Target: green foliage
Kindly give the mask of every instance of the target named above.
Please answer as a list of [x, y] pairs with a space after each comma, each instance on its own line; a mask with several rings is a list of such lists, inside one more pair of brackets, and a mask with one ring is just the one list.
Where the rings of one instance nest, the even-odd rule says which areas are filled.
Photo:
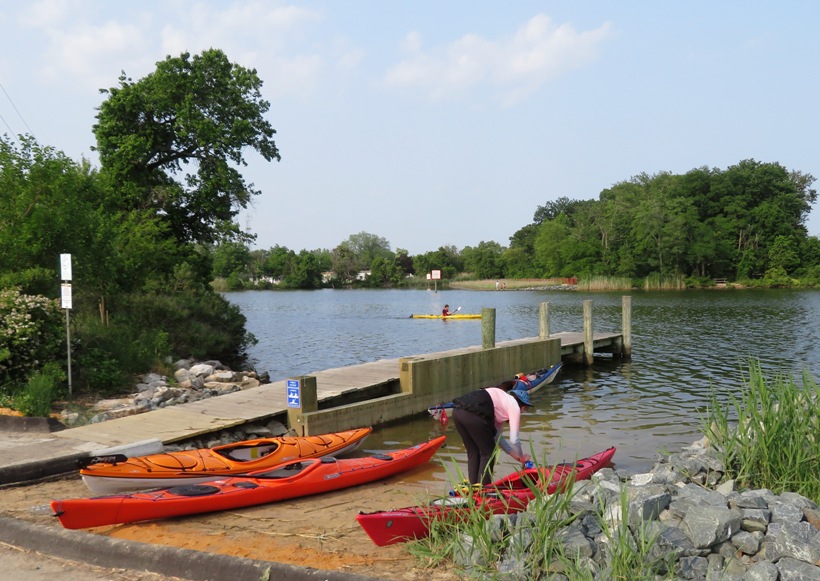
[[712, 390], [710, 407], [702, 420], [702, 430], [719, 452], [727, 468], [727, 476], [735, 479], [740, 487], [769, 489], [776, 494], [786, 491], [797, 492], [816, 502], [820, 502], [820, 477], [816, 469], [820, 451], [820, 392], [817, 382], [806, 371], [803, 375], [802, 386], [798, 386], [791, 376], [777, 375], [767, 381], [758, 362], [750, 361], [749, 372], [739, 395], [729, 394], [727, 403], [720, 401], [716, 392]]
[[44, 297], [23, 294], [17, 289], [0, 290], [0, 386], [24, 383], [35, 371], [40, 369], [45, 363], [59, 358], [65, 335], [62, 313], [57, 302]]
[[216, 246], [213, 251], [213, 276], [228, 277], [234, 274], [240, 275], [248, 270], [248, 266], [250, 262], [250, 252], [247, 245], [237, 242], [228, 241]]
[[487, 279], [500, 278], [504, 276], [503, 265], [503, 248], [496, 242], [490, 242], [482, 241], [474, 248], [468, 246], [462, 252], [465, 270], [472, 273], [478, 278]]
[[[572, 201], [562, 198], [538, 208], [533, 222], [514, 234], [511, 247], [528, 249], [530, 261], [539, 267], [541, 276], [619, 275], [642, 278], [654, 272], [664, 277], [679, 275], [707, 278], [759, 278], [772, 267], [783, 267], [789, 275], [820, 263], [820, 240], [807, 237], [804, 222], [817, 198], [813, 176], [787, 170], [778, 164], [746, 160], [725, 170], [698, 168], [680, 176], [664, 172], [654, 175], [640, 174], [601, 192], [598, 201]], [[535, 235], [530, 231], [533, 226], [538, 227]]]
[[[100, 107], [94, 130], [103, 171], [119, 193], [115, 206], [121, 211], [146, 210], [166, 222], [174, 238], [181, 242], [227, 240], [244, 237], [233, 219], [257, 192], [247, 184], [235, 166], [245, 165], [242, 149], [253, 148], [268, 161], [281, 158], [272, 137], [275, 132], [264, 116], [271, 105], [261, 97], [262, 82], [255, 71], [229, 62], [225, 54], [217, 49], [209, 49], [193, 57], [187, 52], [158, 62], [154, 72], [135, 82], [122, 73], [118, 86], [102, 91], [107, 97]], [[190, 172], [185, 169], [189, 164], [196, 169]]]
[[34, 372], [22, 390], [16, 394], [13, 400], [13, 407], [26, 416], [39, 417], [45, 417], [49, 416], [59, 383], [65, 381], [66, 377], [59, 365], [53, 361], [45, 364], [43, 368]]
[[157, 358], [168, 353], [198, 359], [217, 359], [230, 366], [240, 365], [244, 359], [247, 348], [256, 342], [256, 338], [245, 330], [246, 317], [242, 313], [240, 308], [215, 292], [186, 293], [164, 294], [132, 294], [122, 297], [118, 309], [119, 314], [113, 323], [128, 328], [136, 340], [150, 336], [159, 329], [165, 331], [164, 339], [157, 344], [164, 345], [168, 351], [154, 354]]

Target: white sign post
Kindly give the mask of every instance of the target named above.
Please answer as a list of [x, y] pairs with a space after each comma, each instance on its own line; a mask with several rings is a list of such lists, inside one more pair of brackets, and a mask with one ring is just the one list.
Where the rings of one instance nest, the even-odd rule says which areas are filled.
[[437, 292], [437, 281], [441, 279], [441, 270], [432, 270], [431, 273], [431, 277], [434, 281], [434, 292]]
[[66, 331], [67, 353], [67, 369], [68, 391], [70, 397], [72, 394], [72, 381], [71, 358], [69, 312], [72, 307], [72, 288], [71, 284], [72, 274], [71, 254], [60, 254], [61, 274], [61, 306], [65, 311]]

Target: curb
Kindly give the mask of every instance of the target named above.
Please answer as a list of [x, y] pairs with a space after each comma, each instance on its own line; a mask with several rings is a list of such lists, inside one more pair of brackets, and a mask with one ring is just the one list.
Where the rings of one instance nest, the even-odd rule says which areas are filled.
[[142, 570], [163, 575], [179, 577], [193, 581], [265, 581], [273, 579], [281, 581], [380, 581], [376, 578], [341, 572], [319, 570], [272, 562], [131, 541], [35, 524], [8, 517], [0, 517], [0, 541], [9, 544], [41, 553], [107, 568]]
[[0, 414], [0, 430], [7, 431], [23, 432], [25, 433], [34, 432], [47, 433], [51, 431], [51, 423], [44, 417], [11, 416]]
[[44, 461], [38, 460], [0, 466], [0, 486], [10, 484], [23, 484], [48, 477], [76, 471], [77, 467], [77, 460], [88, 457], [88, 452], [79, 452]]

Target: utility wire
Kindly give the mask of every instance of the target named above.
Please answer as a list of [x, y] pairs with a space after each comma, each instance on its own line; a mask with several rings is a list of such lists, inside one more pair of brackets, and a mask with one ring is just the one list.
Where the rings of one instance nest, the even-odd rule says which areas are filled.
[[[11, 98], [7, 91], [5, 89], [1, 82], [0, 87], [8, 100], [28, 131], [28, 133], [36, 138], [36, 137]], [[0, 119], [2, 119], [4, 124], [9, 130], [12, 135], [17, 139], [15, 134], [5, 119], [0, 114]]]

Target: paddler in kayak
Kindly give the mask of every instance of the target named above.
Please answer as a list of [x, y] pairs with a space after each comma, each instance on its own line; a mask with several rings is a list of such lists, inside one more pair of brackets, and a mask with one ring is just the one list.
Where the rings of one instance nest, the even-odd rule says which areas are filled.
[[[505, 391], [497, 387], [487, 387], [466, 394], [453, 400], [453, 418], [456, 428], [464, 443], [468, 459], [468, 478], [471, 485], [479, 484], [486, 485], [492, 482], [496, 444], [514, 459], [522, 463], [529, 461], [531, 457], [522, 451], [520, 437], [520, 425], [521, 413], [532, 406], [531, 399], [527, 391], [519, 390]], [[503, 436], [503, 425], [508, 422], [510, 426], [509, 442]]]
[[449, 304], [445, 304], [444, 308], [442, 310], [442, 316], [445, 317], [450, 316], [451, 314], [449, 310]]

